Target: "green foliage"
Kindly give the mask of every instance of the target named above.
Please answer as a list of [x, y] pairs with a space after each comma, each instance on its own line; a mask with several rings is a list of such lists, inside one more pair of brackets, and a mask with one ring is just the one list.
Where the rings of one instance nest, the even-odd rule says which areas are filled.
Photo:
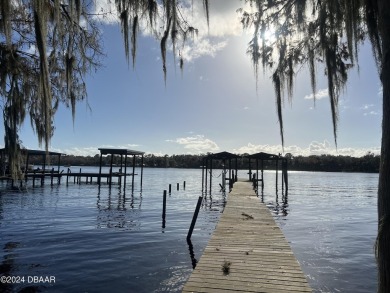
[[[31, 120], [31, 124], [40, 144], [44, 143], [47, 151], [54, 131], [53, 118], [60, 102], [72, 109], [73, 120], [76, 113], [76, 102], [86, 98], [85, 75], [99, 67], [102, 53], [98, 18], [94, 11], [95, 2], [91, 0], [69, 0], [65, 1], [55, 0], [1, 0], [0, 6], [0, 91], [5, 131], [5, 144], [8, 154], [11, 172], [16, 179], [19, 168], [19, 152], [21, 144], [18, 134], [27, 112]], [[131, 54], [133, 67], [135, 63], [138, 34], [141, 22], [147, 22], [146, 28], [161, 40], [161, 51], [164, 77], [166, 81], [166, 49], [168, 38], [172, 43], [175, 57], [176, 44], [180, 40], [183, 47], [188, 35], [192, 36], [198, 31], [181, 16], [179, 8], [183, 1], [173, 0], [156, 1], [152, 0], [116, 0], [112, 2], [116, 6], [124, 40], [125, 54], [128, 62]], [[208, 0], [203, 0], [207, 22], [209, 17]], [[165, 27], [163, 35], [159, 37], [157, 27], [163, 23]], [[183, 68], [183, 59], [180, 58], [180, 68]]]
[[354, 66], [358, 58], [358, 46], [368, 37], [371, 41], [373, 51], [379, 67], [382, 54], [378, 29], [378, 13], [376, 1], [366, 0], [330, 0], [326, 1], [310, 0], [248, 0], [244, 2], [250, 4], [251, 10], [240, 9], [241, 17], [241, 22], [244, 28], [253, 28], [254, 32], [247, 51], [251, 58], [257, 78], [259, 66], [272, 71], [272, 79], [275, 88], [277, 109], [277, 114], [279, 119], [282, 144], [284, 144], [282, 111], [283, 95], [285, 90], [290, 101], [293, 93], [294, 79], [297, 73], [302, 67], [307, 66], [310, 74], [312, 90], [314, 95], [316, 91], [316, 76], [318, 62], [323, 65], [328, 81], [328, 90], [331, 108], [335, 143], [337, 146], [338, 104], [339, 96], [347, 81], [348, 75], [348, 70]]
[[[166, 60], [166, 53], [167, 41], [170, 39], [172, 46], [174, 59], [176, 56], [176, 47], [179, 40], [183, 47], [188, 36], [193, 36], [198, 30], [190, 25], [183, 17], [180, 11], [180, 5], [186, 5], [185, 1], [173, 0], [156, 1], [154, 0], [115, 0], [116, 7], [121, 24], [126, 56], [129, 62], [130, 50], [131, 45], [132, 62], [134, 66], [136, 56], [137, 34], [139, 27], [139, 23], [141, 19], [147, 22], [147, 26], [152, 32], [154, 31], [160, 41], [160, 45], [164, 78], [165, 82], [167, 77]], [[207, 23], [209, 23], [209, 0], [203, 0], [204, 11], [206, 15]], [[158, 24], [163, 28], [162, 35], [156, 32], [156, 25]], [[183, 59], [180, 57], [180, 68], [183, 69]], [[178, 56], [182, 57], [180, 52]], [[157, 18], [160, 22], [156, 22]]]
[[20, 142], [18, 132], [28, 112], [32, 127], [36, 133], [40, 144], [44, 143], [47, 150], [54, 131], [53, 118], [60, 102], [72, 108], [72, 113], [74, 118], [76, 101], [84, 99], [86, 95], [86, 87], [83, 79], [87, 73], [99, 66], [101, 53], [99, 31], [93, 18], [89, 13], [88, 3], [75, 0], [69, 1], [64, 4], [60, 1], [40, 1], [36, 0], [26, 1], [19, 0], [13, 1], [0, 1], [0, 92], [5, 131], [5, 146], [8, 152], [11, 173], [15, 179], [18, 173]]
[[[379, 170], [380, 156], [369, 153], [362, 157], [323, 155], [301, 156], [288, 156], [288, 170], [307, 171], [340, 172], [358, 172], [377, 173]], [[152, 154], [146, 154], [143, 161], [145, 167], [168, 168], [201, 168], [203, 160], [206, 155], [202, 154], [196, 155], [174, 155], [156, 156]], [[100, 160], [100, 155], [90, 156], [79, 156], [70, 155], [61, 157], [61, 163], [66, 166], [99, 166]], [[245, 158], [238, 160], [238, 169], [248, 169], [248, 159]], [[275, 161], [264, 161], [263, 165], [265, 170], [275, 170]], [[29, 162], [36, 165], [41, 164], [41, 156], [30, 157]], [[213, 165], [213, 169], [222, 169], [223, 161], [214, 160]], [[110, 165], [111, 160], [111, 156], [104, 156], [102, 160], [103, 165]], [[115, 164], [120, 165], [121, 160], [120, 156], [115, 156], [113, 162]], [[136, 166], [141, 166], [141, 158], [136, 157]], [[132, 166], [132, 159], [128, 159], [128, 166]]]

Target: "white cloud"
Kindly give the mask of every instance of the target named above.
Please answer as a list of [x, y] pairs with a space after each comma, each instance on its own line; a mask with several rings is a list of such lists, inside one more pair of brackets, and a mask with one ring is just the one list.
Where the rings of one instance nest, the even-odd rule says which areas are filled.
[[95, 156], [96, 154], [100, 154], [100, 152], [98, 149], [98, 147], [87, 147], [81, 148], [77, 147], [74, 147], [70, 148], [62, 149], [58, 148], [54, 148], [50, 149], [50, 151], [59, 152], [67, 155], [82, 156]]
[[217, 144], [213, 141], [204, 137], [204, 135], [197, 135], [193, 136], [186, 137], [180, 138], [178, 138], [174, 140], [167, 140], [167, 142], [173, 142], [183, 146], [186, 149], [190, 152], [195, 153], [199, 153], [214, 152], [219, 150], [219, 148]]
[[374, 116], [379, 115], [379, 113], [375, 111], [369, 111], [371, 112], [367, 112], [363, 114], [364, 116], [373, 115]]
[[380, 114], [379, 112], [374, 110], [369, 110], [375, 107], [375, 105], [373, 104], [364, 104], [361, 108], [360, 106], [360, 110], [363, 110], [364, 111], [363, 115], [366, 116], [376, 116]]
[[[339, 155], [357, 157], [363, 156], [370, 152], [376, 155], [380, 155], [380, 147], [364, 148], [358, 148], [346, 147], [336, 149], [333, 143], [324, 140], [323, 142], [313, 141], [306, 147], [302, 147], [294, 145], [285, 146], [283, 151], [282, 145], [257, 145], [250, 143], [241, 147], [232, 150], [231, 152], [238, 154], [242, 154], [246, 153], [251, 154], [261, 152], [273, 154], [283, 154], [290, 153], [294, 156], [303, 155], [301, 156], [320, 155], [326, 154], [338, 156]], [[174, 143], [183, 146], [187, 153], [198, 154], [210, 152], [220, 152], [220, 147], [215, 142], [207, 138], [203, 135], [193, 135], [187, 137], [177, 138], [173, 140], [167, 140], [167, 142]], [[60, 152], [68, 155], [85, 156], [94, 156], [100, 153], [97, 147], [74, 147], [62, 149], [56, 148], [51, 148], [51, 151]], [[104, 145], [98, 147], [109, 148], [120, 148], [137, 150], [141, 145], [133, 144], [127, 144], [123, 145]], [[152, 153], [158, 157], [167, 154], [161, 151]]]
[[125, 144], [123, 145], [115, 145], [117, 146], [109, 145], [102, 145], [98, 147], [85, 147], [81, 148], [79, 147], [61, 148], [63, 149], [57, 148], [51, 148], [50, 151], [59, 152], [67, 155], [84, 156], [95, 156], [96, 154], [100, 154], [100, 152], [97, 148], [106, 148], [127, 149], [131, 149], [136, 150], [140, 146], [136, 144]]
[[368, 110], [370, 108], [374, 107], [374, 104], [365, 104], [359, 109]]
[[215, 57], [216, 53], [220, 51], [228, 45], [226, 40], [219, 41], [217, 40], [213, 40], [206, 38], [198, 38], [198, 40], [187, 43], [184, 48], [180, 50], [181, 55], [184, 61], [190, 62], [203, 56]]
[[313, 93], [309, 95], [307, 95], [303, 98], [306, 99], [314, 99], [314, 96], [316, 100], [320, 100], [324, 98], [328, 97], [328, 88], [325, 89], [321, 89], [316, 92], [318, 93], [315, 93], [315, 96]]
[[[356, 157], [360, 157], [365, 155], [369, 152], [379, 155], [380, 153], [380, 147], [366, 148], [340, 148], [336, 149], [334, 145], [330, 144], [326, 139], [324, 142], [320, 142], [314, 141], [310, 143], [308, 147], [304, 148], [294, 145], [284, 147], [284, 154], [289, 153], [293, 154], [294, 156], [303, 155], [301, 156], [320, 155], [324, 154], [335, 155], [340, 155]], [[283, 149], [281, 145], [256, 145], [249, 143], [248, 144], [232, 151], [235, 153], [241, 154], [246, 153], [252, 154], [255, 153], [262, 152], [274, 154], [283, 153]]]
[[[183, 1], [180, 10], [180, 15], [192, 26], [198, 29], [198, 33], [192, 40], [189, 36], [184, 47], [180, 46], [180, 39], [177, 43], [177, 53], [180, 53], [186, 62], [190, 62], [203, 56], [209, 56], [213, 57], [227, 45], [228, 41], [228, 37], [233, 36], [241, 35], [243, 31], [242, 26], [239, 20], [239, 16], [236, 10], [240, 7], [245, 5], [244, 3], [221, 0], [215, 0], [210, 3], [210, 24], [208, 27], [206, 17], [202, 1], [188, 1]], [[96, 16], [103, 24], [114, 24], [119, 25], [118, 16], [114, 1], [95, 0], [95, 9]], [[141, 34], [145, 36], [153, 36], [146, 21], [141, 19], [139, 24]], [[156, 17], [161, 23], [156, 24], [155, 27], [159, 31], [156, 35], [163, 36], [164, 24], [161, 17]], [[162, 4], [159, 4], [160, 15], [163, 10]], [[172, 47], [167, 49], [172, 50]]]

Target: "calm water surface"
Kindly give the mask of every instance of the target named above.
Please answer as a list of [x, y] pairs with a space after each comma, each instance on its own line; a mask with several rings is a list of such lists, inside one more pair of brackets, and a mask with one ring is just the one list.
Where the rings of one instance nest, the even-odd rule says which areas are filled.
[[[96, 184], [74, 184], [72, 180], [67, 187], [63, 177], [61, 184], [51, 187], [48, 179], [44, 187], [28, 187], [27, 192], [2, 192], [0, 196], [0, 276], [25, 276], [25, 282], [18, 284], [0, 284], [0, 292], [180, 292], [192, 271], [192, 265], [201, 255], [223, 210], [225, 195], [219, 191], [220, 173], [214, 171], [212, 198], [204, 202], [192, 237], [192, 248], [185, 241], [197, 199], [201, 194], [201, 171], [182, 169], [148, 169], [144, 170], [143, 188], [141, 193], [139, 177], [136, 177], [133, 194], [128, 180], [125, 191], [114, 184], [110, 190], [106, 184], [99, 189]], [[376, 207], [377, 174], [290, 172], [287, 202], [283, 201], [281, 187], [276, 197], [275, 182], [275, 172], [265, 172], [265, 183], [264, 196], [258, 198], [267, 204], [288, 240], [308, 279], [315, 292], [376, 292], [376, 269], [373, 248], [377, 228]], [[162, 220], [162, 191], [167, 188], [172, 183], [172, 193], [168, 195], [165, 226]], [[32, 283], [28, 276], [55, 277], [55, 283]], [[246, 171], [239, 171], [239, 177], [246, 177]], [[176, 183], [180, 183], [180, 191], [176, 190]], [[83, 171], [97, 170], [83, 167]], [[186, 180], [186, 190], [182, 188]]]

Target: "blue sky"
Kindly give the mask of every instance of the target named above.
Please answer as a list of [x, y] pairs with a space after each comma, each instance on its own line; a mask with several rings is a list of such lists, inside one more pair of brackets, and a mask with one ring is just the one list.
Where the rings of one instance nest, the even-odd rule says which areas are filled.
[[[168, 52], [168, 75], [165, 87], [163, 76], [159, 42], [148, 36], [140, 35], [135, 69], [127, 65], [120, 28], [117, 24], [106, 24], [102, 26], [105, 53], [104, 67], [87, 77], [88, 101], [77, 104], [76, 117], [73, 125], [71, 110], [61, 106], [55, 117], [56, 130], [50, 146], [51, 150], [77, 155], [96, 155], [99, 147], [128, 148], [163, 155], [227, 151], [237, 153], [269, 152], [276, 153], [282, 152], [273, 88], [269, 72], [260, 73], [257, 92], [252, 64], [245, 52], [250, 37], [243, 33], [235, 12], [242, 1], [211, 1], [211, 16], [209, 33], [201, 5], [188, 14], [190, 19], [200, 31], [192, 49], [184, 50], [186, 60], [183, 73], [175, 65], [172, 52]], [[294, 155], [324, 154], [363, 155], [369, 151], [379, 154], [381, 133], [381, 93], [380, 84], [369, 45], [360, 49], [360, 72], [355, 71], [350, 74], [348, 86], [340, 99], [340, 110], [338, 136], [338, 148], [335, 148], [327, 85], [322, 68], [318, 69], [318, 97], [314, 108], [308, 74], [304, 71], [298, 74], [295, 84], [294, 97], [291, 104], [286, 100], [283, 111], [284, 116], [285, 144], [284, 152], [290, 152]], [[32, 131], [27, 118], [20, 135], [24, 147], [39, 149], [36, 137]]]

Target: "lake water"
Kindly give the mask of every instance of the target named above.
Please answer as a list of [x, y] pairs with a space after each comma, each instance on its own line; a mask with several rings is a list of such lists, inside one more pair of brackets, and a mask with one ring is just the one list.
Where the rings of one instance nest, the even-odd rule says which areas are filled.
[[[212, 198], [208, 196], [201, 209], [192, 238], [192, 248], [187, 244], [186, 237], [198, 198], [201, 194], [201, 170], [185, 169], [163, 169], [145, 168], [144, 173], [143, 188], [141, 193], [139, 176], [135, 177], [134, 193], [131, 189], [131, 180], [127, 180], [126, 191], [114, 184], [111, 189], [104, 183], [99, 191], [97, 184], [74, 184], [72, 179], [67, 186], [64, 177], [60, 185], [50, 186], [50, 180], [42, 187], [28, 185], [26, 192], [5, 192], [3, 183], [0, 199], [0, 276], [13, 276], [19, 284], [0, 284], [0, 292], [180, 292], [192, 271], [192, 265], [201, 255], [213, 231], [223, 209], [226, 197], [219, 189], [221, 171], [214, 170]], [[377, 272], [373, 249], [377, 228], [376, 207], [378, 174], [289, 172], [289, 190], [287, 202], [283, 201], [281, 187], [277, 197], [275, 190], [275, 171], [266, 171], [264, 195], [259, 197], [269, 207], [291, 246], [314, 292], [376, 292]], [[168, 195], [165, 226], [162, 220], [162, 208], [163, 190], [167, 190], [170, 183], [173, 191]], [[246, 171], [238, 171], [238, 177], [246, 179]], [[84, 172], [98, 169], [83, 167]], [[183, 190], [184, 180], [187, 186]], [[177, 182], [181, 188], [176, 189]]]

